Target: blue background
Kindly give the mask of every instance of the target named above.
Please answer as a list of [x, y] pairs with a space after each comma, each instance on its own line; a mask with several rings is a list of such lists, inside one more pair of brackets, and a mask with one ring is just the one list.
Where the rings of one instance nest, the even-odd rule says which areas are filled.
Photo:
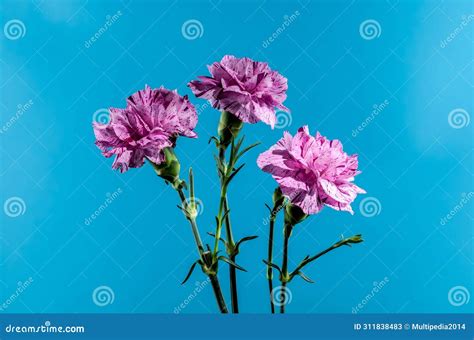
[[[33, 281], [4, 311], [11, 312], [172, 312], [193, 292], [196, 282], [205, 279], [197, 270], [185, 286], [179, 285], [196, 255], [189, 227], [176, 206], [178, 197], [146, 166], [121, 174], [111, 169], [111, 160], [103, 158], [95, 146], [91, 123], [94, 112], [103, 108], [124, 106], [126, 97], [146, 85], [176, 88], [202, 108], [197, 129], [199, 140], [180, 140], [177, 151], [184, 169], [192, 166], [197, 177], [196, 194], [205, 204], [198, 221], [202, 232], [213, 231], [217, 204], [218, 184], [213, 159], [214, 148], [206, 142], [215, 131], [218, 113], [193, 96], [185, 84], [199, 75], [207, 75], [206, 65], [229, 53], [267, 62], [289, 79], [287, 106], [292, 110], [292, 123], [284, 129], [294, 133], [300, 125], [309, 124], [311, 131], [342, 140], [346, 152], [359, 154], [362, 173], [355, 181], [369, 193], [354, 201], [355, 216], [327, 209], [296, 227], [290, 246], [291, 264], [334, 243], [340, 236], [362, 233], [366, 242], [330, 253], [305, 271], [316, 282], [313, 286], [295, 278], [290, 284], [292, 299], [287, 312], [313, 313], [324, 312], [350, 313], [371, 292], [375, 284], [387, 278], [388, 282], [359, 312], [472, 312], [472, 301], [456, 307], [448, 301], [448, 291], [457, 285], [473, 292], [473, 245], [472, 204], [470, 200], [445, 226], [439, 222], [460, 202], [462, 195], [473, 191], [472, 170], [473, 123], [457, 130], [448, 123], [448, 113], [461, 107], [470, 115], [473, 111], [473, 22], [462, 28], [444, 48], [441, 42], [461, 25], [462, 16], [474, 13], [471, 1], [286, 1], [211, 1], [1, 1], [1, 25], [12, 19], [22, 20], [27, 31], [23, 38], [11, 40], [1, 33], [1, 122], [3, 126], [14, 116], [18, 106], [32, 100], [33, 105], [1, 135], [1, 203], [18, 196], [26, 203], [24, 214], [12, 218], [1, 211], [0, 260], [0, 303], [13, 294], [30, 276]], [[244, 245], [237, 261], [249, 271], [238, 275], [241, 311], [247, 312], [268, 312], [267, 285], [262, 259], [266, 257], [267, 213], [263, 203], [270, 203], [275, 181], [256, 167], [255, 157], [281, 137], [283, 130], [257, 124], [243, 128], [248, 142], [260, 140], [263, 144], [245, 156], [246, 167], [231, 186], [230, 195], [235, 237], [257, 234], [260, 238]], [[216, 312], [211, 290], [208, 286], [183, 309], [184, 313]], [[114, 291], [115, 300], [103, 308], [93, 303], [92, 291], [103, 284]], [[380, 23], [380, 36], [369, 41], [359, 34], [359, 25], [369, 18]], [[182, 24], [191, 18], [202, 22], [202, 36], [190, 41], [181, 33]], [[375, 197], [380, 203], [378, 216], [364, 217], [358, 205], [364, 197]], [[355, 138], [352, 133], [371, 113], [373, 106], [387, 100], [390, 104]], [[84, 221], [119, 187], [123, 193], [88, 226]], [[123, 14], [89, 48], [84, 45], [106, 22], [106, 15]], [[263, 44], [284, 22], [284, 15], [300, 14], [268, 47]], [[226, 266], [221, 266], [221, 283], [228, 298]], [[278, 256], [282, 237], [279, 222], [276, 243]]]

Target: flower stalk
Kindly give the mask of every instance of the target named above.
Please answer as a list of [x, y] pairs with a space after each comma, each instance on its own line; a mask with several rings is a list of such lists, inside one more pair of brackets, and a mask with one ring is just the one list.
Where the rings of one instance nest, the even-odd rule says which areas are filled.
[[285, 311], [286, 302], [285, 300], [287, 283], [291, 280], [288, 271], [288, 249], [289, 239], [291, 235], [294, 225], [286, 221], [285, 220], [284, 230], [283, 253], [281, 272], [280, 276], [281, 286], [281, 293], [283, 297], [280, 303], [280, 313], [284, 315]]
[[[208, 244], [203, 244], [197, 224], [198, 206], [195, 198], [193, 171], [189, 170], [189, 185], [180, 178], [180, 163], [174, 152], [179, 137], [198, 138], [194, 130], [199, 119], [196, 110], [187, 97], [162, 87], [153, 89], [148, 86], [128, 97], [126, 108], [110, 108], [110, 120], [106, 123], [94, 122], [93, 127], [97, 146], [105, 157], [115, 157], [112, 167], [123, 173], [132, 168], [141, 168], [147, 159], [158, 175], [177, 192], [181, 203], [179, 207], [189, 222], [199, 257], [192, 265], [183, 283], [187, 281], [198, 264], [211, 283], [219, 309], [223, 313], [229, 313], [217, 275], [219, 260], [229, 264], [230, 294], [233, 314], [239, 312], [236, 269], [246, 271], [236, 263], [240, 245], [258, 236], [248, 236], [235, 241], [233, 233], [227, 194], [229, 184], [245, 164], [237, 166], [238, 160], [258, 143], [242, 148], [244, 137], [238, 138], [244, 122], [251, 124], [262, 122], [274, 128], [277, 122], [276, 109], [290, 112], [283, 104], [287, 96], [288, 80], [265, 63], [228, 55], [208, 67], [211, 76], [202, 77], [187, 84], [198, 98], [207, 99], [212, 106], [221, 111], [216, 137], [212, 137], [217, 147], [216, 163], [220, 182], [219, 204], [216, 217], [215, 242], [213, 248]], [[364, 190], [353, 183], [358, 171], [358, 156], [345, 153], [339, 140], [330, 140], [319, 133], [314, 136], [310, 135], [308, 126], [302, 126], [293, 137], [287, 131], [278, 142], [258, 157], [257, 164], [264, 171], [271, 174], [280, 186], [273, 193], [273, 207], [266, 206], [270, 210], [267, 260], [262, 261], [267, 265], [266, 272], [270, 294], [271, 313], [275, 313], [277, 302], [280, 306], [280, 313], [285, 313], [288, 283], [297, 275], [308, 282], [313, 283], [301, 270], [322, 256], [344, 245], [350, 246], [363, 241], [360, 234], [345, 238], [313, 256], [306, 256], [293, 271], [289, 271], [289, 242], [294, 227], [310, 215], [317, 214], [325, 207], [354, 214], [351, 205]], [[277, 214], [284, 208], [283, 241], [283, 254], [281, 267], [273, 263], [274, 231]], [[278, 271], [282, 291], [278, 299], [273, 292], [273, 269]], [[225, 255], [219, 255], [219, 242], [225, 245]]]
[[296, 275], [302, 275], [300, 270], [308, 264], [314, 261], [320, 257], [342, 246], [351, 246], [351, 244], [359, 243], [363, 242], [362, 235], [358, 234], [347, 238], [343, 238], [326, 249], [315, 255], [310, 257], [307, 257], [303, 260], [300, 263], [292, 272], [290, 275], [291, 279]]
[[306, 219], [309, 216], [303, 212], [298, 206], [291, 204], [287, 204], [285, 208], [284, 219], [284, 229], [283, 254], [280, 278], [282, 288], [281, 293], [283, 297], [280, 306], [280, 313], [284, 314], [285, 312], [286, 302], [284, 298], [287, 295], [286, 292], [288, 282], [290, 282], [292, 278], [288, 270], [288, 260], [289, 240], [293, 230], [294, 226]]
[[273, 264], [271, 265], [280, 271], [280, 280], [282, 288], [281, 290], [282, 298], [280, 302], [280, 313], [284, 314], [286, 305], [284, 298], [286, 295], [287, 285], [295, 276], [299, 276], [306, 281], [310, 283], [315, 283], [301, 271], [304, 267], [317, 259], [333, 250], [345, 245], [350, 247], [353, 244], [363, 242], [362, 236], [358, 234], [347, 238], [343, 238], [326, 249], [313, 256], [306, 256], [291, 273], [288, 268], [288, 261], [289, 257], [288, 253], [290, 236], [295, 225], [301, 222], [308, 217], [297, 205], [287, 204], [285, 209], [284, 226], [283, 256], [281, 269]]
[[[221, 115], [218, 127], [219, 143], [218, 147], [219, 161], [224, 167], [226, 171], [226, 161], [225, 156], [226, 150], [229, 145], [237, 136], [243, 126], [243, 122], [230, 113], [223, 111]], [[223, 207], [225, 211], [226, 245], [226, 251], [231, 261], [235, 263], [236, 256], [235, 249], [235, 245], [230, 218], [230, 213], [227, 195], [227, 187], [224, 182], [225, 181], [224, 176], [220, 175], [221, 189], [221, 199]], [[236, 268], [233, 266], [229, 266], [229, 277], [232, 313], [239, 313], [238, 299], [237, 282]]]
[[165, 157], [165, 161], [158, 165], [151, 162], [155, 172], [174, 188], [178, 194], [181, 202], [180, 208], [183, 212], [191, 227], [198, 253], [199, 258], [192, 266], [188, 274], [183, 283], [188, 280], [197, 263], [201, 266], [202, 271], [209, 277], [219, 309], [221, 313], [228, 313], [227, 307], [220, 286], [217, 275], [217, 262], [209, 251], [206, 251], [202, 242], [199, 231], [196, 219], [198, 214], [194, 191], [194, 177], [191, 167], [189, 171], [189, 198], [186, 197], [184, 190], [187, 186], [184, 180], [179, 179], [180, 168], [180, 164], [172, 148], [166, 148], [164, 151]]
[[[230, 213], [226, 191], [223, 196], [221, 190], [221, 199], [223, 203], [223, 208], [226, 213], [225, 214], [224, 222], [226, 231], [226, 251], [231, 261], [235, 262], [236, 259], [235, 246], [230, 218]], [[229, 278], [231, 299], [232, 313], [239, 313], [238, 297], [236, 268], [233, 266], [229, 266]], [[226, 162], [225, 157], [226, 145], [225, 147], [222, 143], [219, 147], [219, 160], [223, 165]], [[221, 186], [223, 185], [223, 181], [221, 177]]]
[[[225, 237], [226, 253], [231, 264], [229, 268], [229, 277], [232, 313], [239, 313], [236, 269], [240, 269], [235, 265], [236, 257], [239, 251], [238, 245], [243, 241], [255, 238], [253, 237], [243, 239], [236, 243], [234, 239], [230, 215], [230, 210], [227, 195], [227, 189], [230, 182], [243, 166], [236, 167], [238, 159], [249, 150], [258, 144], [254, 144], [240, 151], [243, 142], [243, 138], [236, 143], [237, 137], [243, 126], [243, 122], [232, 114], [226, 111], [222, 111], [218, 126], [218, 138], [215, 138], [216, 145], [218, 152], [217, 164], [221, 188], [218, 212], [216, 220], [217, 226], [215, 237], [214, 254], [218, 253], [218, 245], [221, 238], [221, 234], [222, 226], [225, 225]], [[229, 161], [226, 160], [226, 151], [230, 145], [230, 154]]]
[[284, 205], [285, 200], [280, 188], [278, 187], [274, 190], [273, 199], [273, 206], [271, 209], [267, 206], [270, 212], [269, 221], [269, 232], [268, 245], [267, 268], [267, 274], [266, 274], [268, 282], [270, 302], [271, 313], [274, 314], [275, 312], [275, 305], [273, 295], [273, 269], [271, 265], [273, 261], [273, 247], [274, 227], [276, 219], [278, 213]]

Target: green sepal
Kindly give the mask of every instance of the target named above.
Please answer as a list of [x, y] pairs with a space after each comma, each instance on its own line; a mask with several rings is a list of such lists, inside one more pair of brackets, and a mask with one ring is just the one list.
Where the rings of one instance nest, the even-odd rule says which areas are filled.
[[280, 187], [277, 187], [274, 191], [272, 198], [274, 206], [277, 208], [283, 205], [285, 198], [285, 197], [282, 192]]
[[284, 220], [285, 224], [293, 226], [301, 222], [306, 219], [308, 215], [304, 213], [302, 209], [296, 205], [290, 203], [286, 205], [286, 207], [284, 216]]
[[222, 111], [221, 114], [218, 126], [218, 130], [219, 142], [220, 146], [227, 148], [233, 139], [236, 138], [243, 126], [243, 122], [233, 114], [227, 111]]
[[180, 180], [180, 165], [179, 161], [176, 156], [172, 147], [168, 147], [163, 149], [163, 151], [165, 158], [163, 162], [158, 164], [150, 161], [157, 175], [162, 178], [168, 183], [169, 183], [176, 189], [181, 188], [185, 188], [186, 186], [184, 181]]

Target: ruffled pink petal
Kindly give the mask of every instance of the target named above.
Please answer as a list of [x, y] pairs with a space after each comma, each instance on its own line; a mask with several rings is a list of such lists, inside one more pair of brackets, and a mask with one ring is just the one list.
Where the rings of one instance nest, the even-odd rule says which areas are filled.
[[316, 189], [307, 191], [301, 190], [290, 190], [286, 187], [281, 187], [283, 194], [289, 198], [292, 203], [298, 206], [302, 209], [304, 213], [310, 215], [318, 213], [322, 209], [323, 205], [319, 199], [318, 192]]
[[167, 147], [174, 147], [177, 136], [196, 138], [195, 128], [197, 123], [197, 112], [186, 96], [182, 97], [175, 91], [171, 91], [163, 88], [155, 89], [146, 86], [144, 90], [136, 92], [127, 99], [127, 107], [123, 109], [110, 108], [110, 123], [103, 125], [94, 122], [93, 126], [97, 145], [106, 157], [117, 156], [112, 167], [124, 172], [131, 168], [142, 167], [145, 157], [156, 163], [160, 163], [164, 160], [163, 149]]
[[282, 103], [286, 99], [287, 79], [269, 68], [267, 63], [256, 62], [248, 58], [237, 58], [226, 54], [221, 61], [208, 66], [211, 77], [198, 77], [198, 80], [191, 81], [188, 85], [196, 96], [208, 100], [216, 109], [228, 111], [244, 122], [253, 123], [261, 121], [269, 125], [273, 128], [276, 120], [275, 113], [276, 109], [288, 110]]
[[359, 173], [357, 169], [357, 155], [348, 156], [343, 150], [341, 142], [337, 140], [329, 140], [317, 133], [315, 137], [310, 136], [308, 127], [304, 126], [293, 136], [285, 132], [284, 137], [266, 151], [259, 155], [257, 163], [262, 170], [271, 174], [280, 186], [284, 195], [288, 197], [292, 203], [299, 206], [306, 214], [313, 214], [319, 212], [324, 204], [325, 205], [337, 210], [353, 212], [350, 204], [355, 200], [358, 194], [365, 193], [365, 191], [353, 183], [355, 175]]

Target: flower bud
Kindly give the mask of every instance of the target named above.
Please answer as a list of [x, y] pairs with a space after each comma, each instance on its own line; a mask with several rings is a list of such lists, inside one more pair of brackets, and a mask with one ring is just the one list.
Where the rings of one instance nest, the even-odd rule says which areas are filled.
[[280, 187], [277, 187], [274, 191], [272, 198], [274, 206], [277, 207], [279, 207], [283, 205], [285, 198], [283, 195], [283, 194]]
[[175, 188], [177, 188], [183, 184], [179, 177], [180, 173], [180, 164], [174, 152], [173, 148], [169, 147], [163, 149], [165, 159], [162, 163], [156, 164], [152, 162], [154, 169], [158, 176], [163, 178], [163, 179], [171, 184]]
[[284, 221], [285, 225], [289, 225], [293, 226], [301, 222], [308, 217], [308, 215], [304, 213], [302, 209], [299, 207], [290, 203], [286, 205], [284, 217]]
[[226, 148], [231, 142], [233, 138], [236, 138], [241, 129], [243, 125], [242, 121], [234, 115], [226, 111], [222, 111], [219, 122], [218, 129], [218, 133], [220, 144]]
[[349, 243], [358, 243], [363, 242], [362, 235], [360, 234], [356, 234], [358, 235], [353, 235], [355, 236], [350, 237], [346, 240], [348, 244]]

